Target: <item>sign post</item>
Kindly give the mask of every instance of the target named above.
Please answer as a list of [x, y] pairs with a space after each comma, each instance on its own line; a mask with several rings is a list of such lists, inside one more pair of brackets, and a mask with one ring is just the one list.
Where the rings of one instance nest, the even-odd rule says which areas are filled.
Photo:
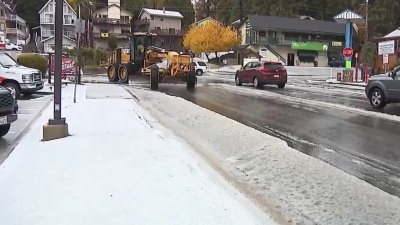
[[358, 81], [358, 75], [359, 71], [357, 70], [359, 70], [358, 59], [358, 53], [355, 53], [355, 57], [356, 63], [355, 61], [356, 69], [355, 74], [356, 72], [355, 79], [357, 83]]
[[351, 70], [352, 66], [353, 46], [353, 23], [362, 22], [364, 22], [364, 19], [358, 14], [352, 11], [353, 10], [346, 9], [346, 10], [339, 14], [334, 17], [335, 20], [339, 23], [344, 23], [345, 25], [345, 48], [343, 51], [343, 57], [344, 55], [346, 61], [344, 73], [344, 77], [347, 77], [346, 81], [352, 81], [353, 75], [353, 71]]
[[378, 45], [378, 55], [382, 55], [383, 59], [383, 65], [385, 73], [387, 72], [387, 65], [389, 62], [389, 55], [394, 54], [395, 52], [395, 42], [394, 40], [390, 40], [390, 41], [379, 42]]

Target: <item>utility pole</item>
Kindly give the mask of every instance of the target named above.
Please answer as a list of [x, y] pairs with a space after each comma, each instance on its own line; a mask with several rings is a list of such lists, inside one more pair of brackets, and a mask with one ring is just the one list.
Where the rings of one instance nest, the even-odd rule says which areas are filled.
[[238, 0], [239, 2], [240, 17], [240, 22], [242, 22], [244, 18], [243, 17], [243, 9], [242, 0]]
[[62, 66], [62, 62], [63, 28], [63, 0], [56, 0], [55, 11], [55, 57], [54, 61], [55, 65], [54, 78], [54, 105], [53, 109], [54, 115], [53, 119], [49, 119], [49, 123], [43, 126], [43, 140], [46, 141], [61, 138], [68, 136], [68, 125], [65, 118], [62, 118], [62, 106], [61, 102], [62, 98], [61, 86]]

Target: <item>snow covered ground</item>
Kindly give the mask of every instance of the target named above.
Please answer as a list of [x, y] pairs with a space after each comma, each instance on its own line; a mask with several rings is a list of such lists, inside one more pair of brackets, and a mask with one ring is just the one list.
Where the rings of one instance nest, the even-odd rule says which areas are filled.
[[[158, 121], [194, 146], [212, 165], [229, 179], [237, 181], [236, 185], [261, 205], [267, 211], [281, 219], [294, 224], [390, 224], [396, 225], [400, 224], [400, 199], [319, 160], [299, 152], [287, 146], [285, 142], [220, 115], [200, 107], [180, 98], [169, 96], [161, 93], [132, 88], [132, 92], [139, 100], [139, 104], [147, 109]], [[240, 91], [241, 89], [232, 90], [227, 88], [226, 91]]]
[[116, 85], [89, 85], [78, 88], [78, 104], [72, 104], [72, 84], [63, 89], [63, 114], [68, 120], [71, 137], [47, 142], [41, 142], [42, 127], [52, 115], [52, 106], [47, 109], [7, 159], [0, 167], [0, 225], [55, 225], [72, 224], [76, 225], [127, 224], [211, 224], [220, 225], [275, 224], [272, 219], [228, 183], [197, 155], [190, 147], [167, 130], [133, 101], [133, 97], [121, 87]]

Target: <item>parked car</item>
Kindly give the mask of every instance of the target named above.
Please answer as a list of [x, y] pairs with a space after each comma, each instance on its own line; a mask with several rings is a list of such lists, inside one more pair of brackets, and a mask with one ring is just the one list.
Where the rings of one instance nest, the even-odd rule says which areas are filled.
[[0, 137], [2, 137], [6, 135], [9, 131], [11, 126], [11, 123], [17, 120], [18, 116], [17, 115], [18, 107], [15, 95], [12, 91], [0, 86]]
[[284, 88], [287, 82], [287, 72], [281, 63], [277, 62], [248, 62], [246, 65], [236, 72], [235, 78], [235, 82], [237, 86], [241, 86], [243, 82], [244, 83], [253, 83], [254, 87], [258, 88], [266, 84], [272, 84], [276, 85], [280, 88]]
[[207, 69], [206, 63], [202, 61], [195, 61], [197, 62], [193, 62], [192, 65], [193, 66], [195, 67], [195, 71], [197, 76], [201, 76]]
[[16, 45], [12, 43], [8, 43], [6, 44], [6, 48], [7, 50], [22, 51], [22, 47], [18, 45]]
[[346, 61], [342, 58], [332, 58], [328, 63], [329, 66], [332, 67], [345, 67], [345, 65]]
[[21, 94], [28, 96], [37, 91], [43, 89], [44, 82], [42, 80], [42, 75], [39, 70], [26, 67], [19, 65], [12, 57], [5, 53], [0, 53], [0, 86], [6, 87], [14, 92], [17, 99]]
[[370, 103], [374, 108], [381, 109], [385, 107], [389, 103], [400, 103], [400, 66], [397, 66], [392, 72], [385, 74], [376, 75], [369, 78], [368, 83], [365, 89], [366, 94], [369, 99]]

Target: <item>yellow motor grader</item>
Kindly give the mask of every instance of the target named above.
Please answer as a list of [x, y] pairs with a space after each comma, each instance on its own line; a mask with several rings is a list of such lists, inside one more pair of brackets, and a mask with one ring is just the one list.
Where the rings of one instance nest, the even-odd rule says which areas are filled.
[[169, 51], [153, 46], [154, 38], [156, 34], [145, 32], [136, 32], [131, 35], [128, 48], [117, 48], [113, 53], [109, 61], [107, 73], [109, 81], [114, 82], [129, 83], [129, 75], [146, 75], [150, 77], [150, 85], [152, 90], [157, 90], [159, 81], [168, 76], [186, 81], [188, 88], [194, 88], [196, 84], [196, 77], [194, 69], [192, 65], [193, 60], [191, 54], [184, 54], [173, 51]]

